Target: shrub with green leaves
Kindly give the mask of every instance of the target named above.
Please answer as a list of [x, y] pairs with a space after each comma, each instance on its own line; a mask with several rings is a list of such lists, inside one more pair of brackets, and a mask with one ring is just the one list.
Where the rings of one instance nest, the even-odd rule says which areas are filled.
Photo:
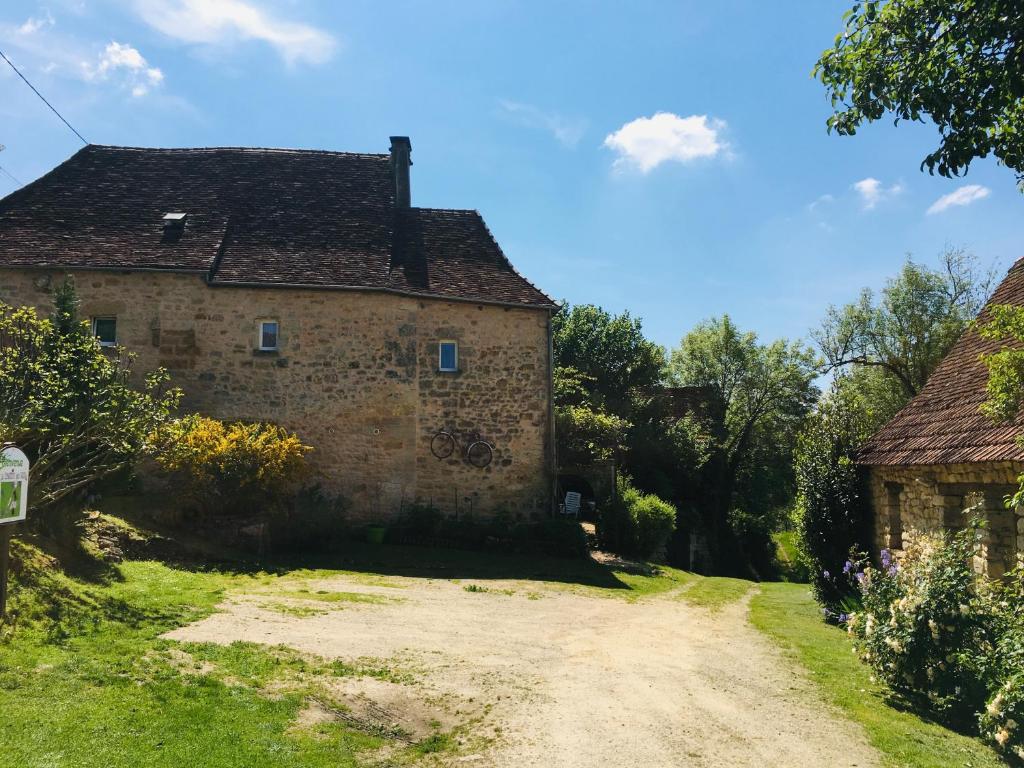
[[16, 308], [0, 303], [0, 438], [18, 443], [32, 461], [29, 505], [32, 510], [54, 510], [60, 517], [64, 502], [79, 496], [100, 481], [127, 467], [145, 450], [147, 436], [167, 420], [181, 393], [168, 387], [166, 373], [156, 370], [140, 384], [134, 384], [131, 372], [132, 358], [119, 349], [103, 349], [91, 335], [88, 323], [78, 318], [78, 300], [70, 277], [54, 291], [54, 311], [51, 319], [40, 318], [33, 308]]
[[270, 547], [279, 551], [330, 551], [348, 539], [351, 533], [347, 516], [349, 505], [344, 497], [325, 492], [320, 485], [315, 484], [304, 488], [280, 505], [270, 520]]
[[880, 568], [861, 562], [848, 562], [845, 569], [859, 586], [863, 609], [849, 616], [846, 624], [862, 660], [894, 691], [957, 723], [969, 722], [984, 708], [994, 653], [994, 606], [989, 585], [975, 574], [971, 565], [977, 544], [978, 529], [973, 526], [955, 533], [919, 537], [907, 547], [898, 564], [883, 549]]
[[1019, 609], [1024, 603], [1024, 570], [1018, 569], [1010, 573], [1006, 581], [996, 584], [986, 593], [990, 599], [990, 615], [993, 622], [994, 652], [987, 660], [986, 668], [989, 696], [985, 709], [979, 716], [979, 725], [982, 735], [1002, 753], [1024, 761], [1024, 613]]
[[677, 512], [675, 507], [653, 494], [645, 494], [635, 488], [627, 477], [620, 475], [617, 481], [616, 498], [601, 505], [598, 512], [597, 533], [602, 547], [614, 552], [648, 558], [655, 556], [661, 553], [675, 529]]

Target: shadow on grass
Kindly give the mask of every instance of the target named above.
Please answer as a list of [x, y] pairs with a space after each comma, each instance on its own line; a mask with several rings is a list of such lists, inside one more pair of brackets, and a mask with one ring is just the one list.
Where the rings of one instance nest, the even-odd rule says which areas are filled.
[[574, 584], [609, 589], [630, 589], [629, 585], [618, 578], [612, 570], [590, 558], [560, 558], [536, 555], [521, 555], [492, 551], [474, 551], [401, 545], [372, 545], [350, 542], [330, 553], [308, 554], [274, 558], [262, 565], [276, 569], [317, 568], [341, 570], [384, 575], [447, 579], [495, 579], [528, 580]]
[[618, 578], [610, 568], [590, 558], [568, 558], [489, 551], [462, 550], [410, 545], [373, 545], [356, 541], [345, 542], [326, 552], [278, 553], [262, 557], [224, 547], [180, 528], [161, 527], [141, 514], [124, 514], [119, 511], [119, 515], [147, 534], [145, 542], [138, 542], [125, 554], [130, 560], [153, 559], [180, 570], [207, 571], [243, 575], [261, 572], [282, 575], [295, 570], [308, 569], [343, 570], [370, 574], [445, 579], [499, 579], [544, 581], [609, 589], [630, 590], [630, 586]]

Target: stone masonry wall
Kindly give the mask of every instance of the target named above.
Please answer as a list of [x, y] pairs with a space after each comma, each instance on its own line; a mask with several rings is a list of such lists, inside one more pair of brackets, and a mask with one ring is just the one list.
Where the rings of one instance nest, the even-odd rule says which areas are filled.
[[[223, 419], [270, 420], [292, 430], [315, 449], [309, 457], [327, 488], [349, 497], [357, 520], [387, 520], [412, 500], [431, 501], [443, 511], [486, 515], [501, 510], [527, 515], [549, 511], [551, 505], [548, 314], [544, 311], [405, 297], [386, 293], [265, 288], [209, 288], [197, 274], [76, 272], [83, 317], [116, 315], [118, 342], [136, 355], [136, 376], [162, 365], [186, 394], [183, 407]], [[0, 270], [0, 302], [51, 309], [49, 289], [63, 274], [38, 270]], [[430, 438], [442, 427], [478, 432], [495, 447], [492, 465], [480, 470], [461, 459], [459, 452], [441, 462], [430, 451]], [[258, 352], [257, 323], [263, 318], [280, 321], [279, 352]], [[438, 341], [459, 341], [459, 373], [438, 372]]]
[[1024, 466], [1016, 462], [989, 462], [985, 463], [918, 466], [874, 466], [869, 468], [869, 490], [874, 519], [876, 552], [883, 548], [900, 550], [917, 535], [964, 527], [966, 519], [965, 510], [980, 512], [988, 521], [975, 567], [980, 572], [995, 578], [1014, 566], [1024, 551], [1024, 509], [1007, 510], [1003, 499], [1017, 490], [1017, 478], [1024, 470]]

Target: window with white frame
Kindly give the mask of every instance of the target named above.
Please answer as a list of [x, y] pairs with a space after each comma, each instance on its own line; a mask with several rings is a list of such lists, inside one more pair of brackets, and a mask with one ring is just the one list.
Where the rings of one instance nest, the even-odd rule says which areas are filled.
[[92, 334], [98, 341], [101, 347], [111, 347], [116, 346], [116, 316], [96, 316], [91, 319], [91, 330]]
[[279, 323], [275, 320], [261, 320], [258, 325], [258, 347], [259, 351], [277, 351], [279, 348]]
[[444, 340], [439, 342], [439, 371], [444, 372], [455, 372], [459, 370], [458, 365], [458, 342], [451, 340]]

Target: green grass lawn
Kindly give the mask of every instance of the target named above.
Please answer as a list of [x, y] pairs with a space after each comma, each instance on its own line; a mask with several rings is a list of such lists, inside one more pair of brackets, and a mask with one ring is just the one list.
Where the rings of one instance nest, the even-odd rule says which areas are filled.
[[[267, 649], [251, 645], [182, 645], [159, 639], [159, 634], [209, 613], [228, 587], [240, 587], [246, 576], [175, 569], [153, 562], [126, 562], [119, 567], [119, 578], [93, 587], [58, 577], [48, 586], [65, 591], [61, 602], [38, 606], [22, 603], [23, 614], [36, 609], [62, 612], [58, 615], [23, 615], [22, 625], [0, 648], [0, 764], [14, 766], [211, 766], [355, 766], [360, 753], [381, 748], [386, 739], [332, 723], [301, 731], [292, 726], [311, 689], [308, 672], [312, 662], [284, 649]], [[354, 671], [325, 666], [318, 675], [349, 674]], [[272, 685], [276, 695], [266, 695]]]
[[[417, 763], [456, 748], [459, 739], [472, 744], [475, 734], [438, 732], [414, 744], [402, 734], [360, 730], [341, 721], [296, 728], [296, 718], [310, 700], [330, 703], [330, 679], [347, 676], [371, 676], [408, 683], [411, 672], [389, 668], [386, 661], [357, 667], [310, 658], [288, 649], [237, 643], [227, 647], [161, 640], [162, 633], [207, 616], [228, 593], [254, 595], [281, 613], [304, 616], [366, 602], [403, 602], [401, 576], [473, 580], [474, 591], [502, 590], [486, 586], [489, 580], [527, 579], [532, 598], [536, 589], [575, 589], [633, 600], [666, 593], [701, 582], [701, 577], [666, 568], [647, 576], [613, 571], [593, 562], [400, 547], [353, 546], [314, 562], [266, 564], [222, 563], [219, 570], [203, 562], [171, 565], [147, 559], [113, 564], [78, 559], [66, 574], [36, 549], [18, 544], [17, 553], [32, 575], [31, 588], [17, 581], [11, 598], [16, 628], [0, 631], [0, 766], [89, 768], [196, 765], [206, 768], [315, 766], [402, 765]], [[358, 583], [393, 589], [391, 595], [320, 591], [313, 582], [339, 573]]]
[[912, 768], [1005, 768], [1005, 763], [978, 739], [959, 734], [907, 711], [888, 705], [883, 687], [872, 682], [870, 672], [851, 651], [851, 643], [842, 630], [824, 623], [806, 585], [783, 583], [765, 583], [751, 601], [750, 617], [753, 624], [787, 650], [817, 684], [828, 703], [862, 726], [870, 742], [883, 755], [886, 765]]
[[[373, 658], [354, 664], [330, 662], [280, 647], [180, 643], [159, 639], [164, 632], [207, 616], [228, 593], [251, 594], [284, 614], [309, 615], [368, 602], [402, 603], [405, 576], [452, 580], [485, 599], [500, 599], [510, 592], [540, 599], [552, 588], [633, 601], [648, 599], [680, 600], [713, 612], [752, 593], [751, 620], [787, 650], [821, 688], [827, 701], [866, 729], [868, 737], [893, 766], [1002, 766], [998, 757], [979, 742], [890, 707], [853, 654], [845, 634], [824, 624], [805, 586], [787, 583], [756, 585], [745, 580], [705, 577], [665, 567], [641, 574], [607, 568], [594, 562], [400, 547], [352, 546], [315, 562], [266, 564], [222, 563], [220, 570], [204, 562], [170, 564], [149, 560], [77, 565], [66, 575], [36, 550], [19, 544], [19, 558], [33, 575], [33, 589], [16, 584], [12, 602], [17, 618], [15, 632], [0, 631], [0, 766], [89, 768], [191, 765], [216, 768], [427, 764], [477, 738], [468, 728], [435, 733], [415, 743], [405, 734], [356, 727], [342, 719], [297, 727], [297, 717], [311, 700], [332, 707], [330, 682], [340, 677], [370, 676], [398, 683], [414, 681], [416, 673]], [[320, 590], [316, 581], [336, 574], [387, 590], [381, 595]], [[506, 582], [524, 579], [522, 587]]]

